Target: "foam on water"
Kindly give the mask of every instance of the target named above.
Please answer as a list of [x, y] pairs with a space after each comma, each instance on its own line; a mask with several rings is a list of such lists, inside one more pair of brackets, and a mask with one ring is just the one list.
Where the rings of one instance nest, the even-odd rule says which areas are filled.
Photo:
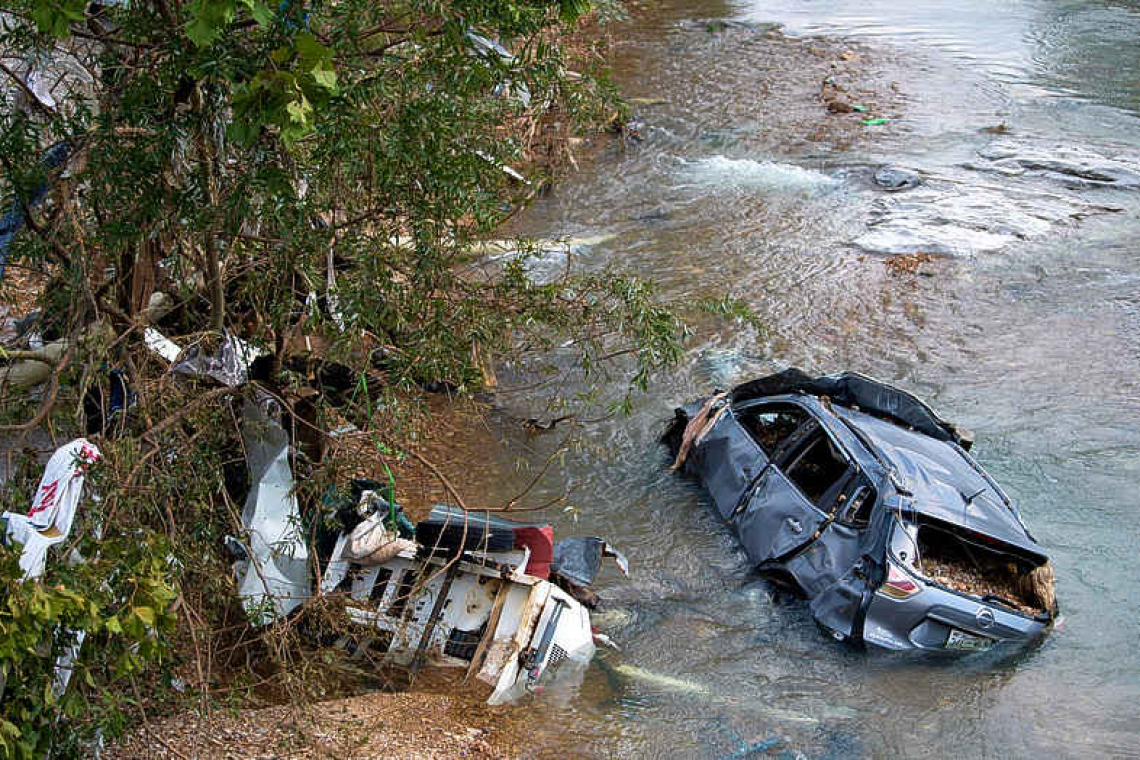
[[738, 159], [718, 155], [693, 161], [682, 161], [682, 177], [695, 185], [806, 194], [818, 192], [839, 185], [838, 180], [821, 172], [791, 164], [766, 160]]

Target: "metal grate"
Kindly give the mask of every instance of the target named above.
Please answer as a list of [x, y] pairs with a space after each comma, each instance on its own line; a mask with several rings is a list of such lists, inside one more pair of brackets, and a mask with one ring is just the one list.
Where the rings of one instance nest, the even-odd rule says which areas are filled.
[[480, 629], [473, 631], [464, 631], [457, 629], [453, 629], [445, 645], [444, 654], [468, 661], [472, 660], [486, 628], [485, 624]]
[[403, 572], [398, 580], [394, 598], [389, 608], [386, 613], [389, 617], [396, 618], [402, 618], [406, 607], [414, 589], [415, 573], [410, 569]]
[[377, 573], [369, 598], [371, 602], [376, 603], [382, 602], [387, 585], [392, 575], [392, 570], [388, 568], [380, 568]]
[[567, 658], [567, 654], [559, 645], [555, 644], [552, 647], [547, 663], [547, 668], [553, 668], [559, 664]]

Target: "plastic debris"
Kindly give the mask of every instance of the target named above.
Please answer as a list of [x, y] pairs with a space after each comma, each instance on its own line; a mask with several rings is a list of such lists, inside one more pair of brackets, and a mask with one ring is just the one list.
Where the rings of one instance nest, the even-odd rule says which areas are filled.
[[83, 400], [84, 415], [86, 419], [87, 434], [110, 433], [120, 426], [130, 408], [134, 407], [137, 402], [137, 394], [131, 389], [128, 374], [120, 369], [112, 369], [107, 374], [107, 386], [106, 391], [100, 384], [94, 383], [88, 388]]
[[348, 534], [341, 553], [344, 558], [362, 566], [382, 564], [392, 559], [402, 551], [415, 551], [416, 545], [414, 541], [399, 537], [395, 529], [386, 525], [388, 513], [375, 512], [367, 517]]
[[[466, 35], [475, 53], [486, 60], [509, 66], [515, 63], [515, 57], [500, 44], [472, 31], [468, 31]], [[512, 80], [508, 79], [499, 83], [494, 89], [493, 94], [497, 97], [509, 92], [513, 93], [524, 108], [529, 108], [531, 103], [531, 95], [528, 87], [523, 83], [515, 84]]]
[[524, 184], [528, 185], [532, 184], [521, 173], [509, 166], [496, 161], [492, 156], [480, 150], [476, 150], [475, 154], [489, 163], [500, 168], [506, 174], [512, 178]]
[[279, 410], [274, 399], [264, 395], [256, 401], [245, 400], [242, 411], [242, 436], [250, 472], [251, 488], [242, 512], [242, 523], [248, 534], [248, 564], [241, 575], [238, 593], [252, 619], [264, 623], [287, 614], [311, 596], [308, 565], [309, 553], [300, 528], [300, 519], [288, 457], [289, 437], [275, 417]]
[[[200, 377], [208, 377], [230, 387], [240, 386], [248, 380], [249, 366], [256, 359], [264, 355], [264, 351], [225, 331], [221, 345], [215, 354], [209, 355], [203, 353], [200, 345], [196, 344], [185, 350], [177, 361], [170, 367], [172, 372]], [[164, 344], [157, 344], [166, 351], [170, 349]]]
[[864, 126], [876, 126], [886, 124], [889, 122], [889, 119], [882, 117], [877, 117], [864, 120], [860, 123]]
[[[50, 186], [47, 182], [38, 188], [23, 202], [19, 199], [15, 200], [7, 213], [0, 218], [0, 280], [2, 280], [6, 264], [9, 246], [16, 234], [23, 225], [25, 220], [24, 210], [35, 208], [47, 196]], [[63, 165], [72, 153], [72, 146], [66, 142], [60, 142], [48, 149], [40, 163], [46, 169], [56, 169]]]
[[722, 721], [718, 721], [718, 726], [721, 730], [738, 748], [733, 752], [727, 755], [722, 756], [717, 760], [744, 760], [774, 748], [782, 744], [783, 740], [778, 737], [771, 737], [758, 741], [747, 741], [741, 738], [731, 726]]
[[[24, 581], [39, 579], [44, 573], [48, 549], [63, 543], [69, 538], [82, 495], [87, 469], [102, 457], [97, 446], [81, 438], [60, 447], [48, 461], [31, 506], [26, 516], [4, 511], [0, 518], [4, 528], [2, 539], [5, 544], [17, 543], [23, 546], [18, 564], [24, 572]], [[71, 631], [74, 637], [57, 658], [54, 670], [53, 692], [57, 698], [66, 691], [73, 671], [73, 664], [79, 653], [86, 635], [85, 631]], [[0, 695], [6, 682], [6, 673], [0, 676]]]
[[[0, 365], [0, 386], [16, 389], [32, 387], [44, 382], [50, 378], [53, 366], [58, 363], [67, 349], [68, 341], [62, 339], [31, 350], [42, 356], [44, 360], [28, 359], [18, 361], [6, 366]], [[1, 356], [4, 349], [0, 349]]]
[[579, 586], [591, 586], [600, 570], [603, 557], [612, 557], [624, 575], [628, 576], [628, 561], [625, 556], [598, 537], [572, 537], [558, 541], [554, 546], [551, 572], [556, 576]]
[[178, 357], [181, 352], [181, 348], [152, 327], [149, 327], [144, 330], [143, 336], [145, 345], [153, 352], [168, 362], [174, 362]]
[[101, 457], [98, 447], [81, 437], [58, 449], [48, 461], [31, 507], [26, 515], [3, 512], [6, 527], [5, 540], [23, 545], [19, 566], [25, 571], [25, 579], [38, 578], [43, 574], [46, 553], [49, 548], [66, 540], [70, 532], [81, 497], [87, 468]]

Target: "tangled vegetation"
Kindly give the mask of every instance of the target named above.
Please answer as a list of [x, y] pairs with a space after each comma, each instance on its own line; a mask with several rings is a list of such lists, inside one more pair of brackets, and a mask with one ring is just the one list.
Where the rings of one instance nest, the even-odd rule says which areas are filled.
[[[529, 157], [552, 122], [583, 129], [604, 126], [621, 108], [585, 59], [572, 64], [560, 43], [566, 27], [590, 9], [586, 0], [141, 0], [4, 0], [0, 5], [0, 207], [24, 226], [9, 244], [0, 305], [18, 300], [8, 286], [17, 275], [37, 282], [35, 330], [47, 347], [0, 351], [0, 426], [7, 479], [0, 489], [4, 510], [24, 513], [39, 474], [33, 451], [87, 433], [103, 452], [89, 477], [87, 502], [70, 544], [86, 561], [69, 564], [58, 551], [41, 583], [21, 583], [16, 547], [0, 550], [0, 676], [0, 746], [6, 756], [66, 755], [99, 733], [121, 730], [157, 695], [208, 702], [277, 676], [298, 658], [294, 620], [266, 631], [254, 630], [236, 600], [223, 536], [241, 533], [240, 504], [247, 485], [237, 417], [247, 387], [179, 377], [143, 341], [149, 327], [206, 355], [233, 334], [260, 350], [252, 380], [287, 409], [300, 502], [314, 531], [322, 519], [322, 495], [350, 469], [327, 433], [350, 422], [376, 447], [399, 446], [399, 397], [431, 383], [466, 392], [488, 383], [495, 359], [569, 343], [581, 368], [591, 371], [620, 355], [635, 387], [677, 359], [683, 326], [658, 303], [649, 284], [612, 272], [575, 273], [540, 282], [528, 274], [536, 251], [523, 244], [491, 262], [477, 244], [539, 190], [506, 168]], [[89, 635], [67, 693], [57, 698], [50, 689], [53, 662], [77, 630]], [[230, 683], [219, 675], [227, 666], [240, 671], [242, 659], [272, 663]]]

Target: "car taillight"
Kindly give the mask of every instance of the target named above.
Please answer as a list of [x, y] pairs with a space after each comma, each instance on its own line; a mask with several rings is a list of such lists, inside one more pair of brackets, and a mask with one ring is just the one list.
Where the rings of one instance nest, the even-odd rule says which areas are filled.
[[917, 593], [921, 590], [920, 586], [903, 571], [892, 563], [888, 561], [888, 576], [886, 581], [880, 589], [885, 594], [896, 599], [905, 599]]

